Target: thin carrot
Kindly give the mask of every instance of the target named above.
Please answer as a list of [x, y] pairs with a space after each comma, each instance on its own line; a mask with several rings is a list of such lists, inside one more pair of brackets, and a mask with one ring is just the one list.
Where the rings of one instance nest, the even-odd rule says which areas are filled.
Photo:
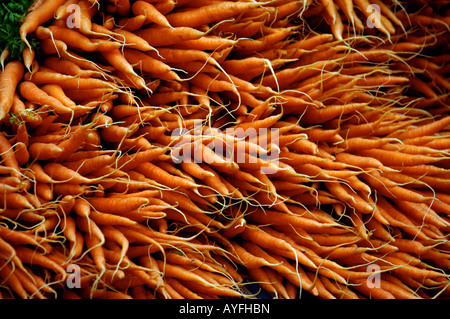
[[196, 27], [213, 22], [225, 20], [239, 13], [245, 12], [247, 10], [254, 9], [261, 5], [260, 3], [236, 3], [228, 1], [224, 1], [219, 3], [208, 5], [198, 8], [189, 10], [185, 12], [175, 12], [167, 14], [167, 19], [173, 27], [187, 26], [188, 27]]
[[7, 283], [7, 284], [19, 297], [24, 299], [28, 298], [28, 294], [21, 281], [18, 276], [13, 269], [12, 265], [8, 264], [4, 264], [0, 269], [0, 275], [3, 279], [2, 281]]
[[131, 32], [137, 31], [141, 30], [145, 23], [147, 18], [145, 15], [136, 15], [132, 17], [122, 17], [117, 23], [118, 26], [124, 30]]
[[139, 0], [135, 2], [134, 2], [131, 8], [132, 12], [137, 16], [142, 15], [146, 16], [146, 23], [152, 23], [150, 22], [163, 26], [168, 27], [172, 27], [167, 18], [167, 17], [157, 10], [151, 3]]
[[382, 162], [384, 166], [385, 165], [406, 166], [416, 165], [429, 164], [441, 160], [442, 158], [424, 155], [407, 154], [399, 152], [392, 151], [380, 149], [368, 149], [360, 152], [362, 155], [375, 158]]
[[115, 37], [117, 40], [122, 42], [125, 46], [142, 51], [154, 50], [154, 48], [145, 40], [139, 36], [129, 31], [121, 29], [114, 29], [113, 32], [115, 33]]
[[25, 263], [29, 264], [38, 265], [52, 270], [59, 274], [60, 276], [59, 280], [64, 280], [67, 276], [66, 270], [59, 264], [52, 260], [48, 257], [40, 254], [31, 249], [24, 246], [20, 246], [15, 249], [18, 257]]

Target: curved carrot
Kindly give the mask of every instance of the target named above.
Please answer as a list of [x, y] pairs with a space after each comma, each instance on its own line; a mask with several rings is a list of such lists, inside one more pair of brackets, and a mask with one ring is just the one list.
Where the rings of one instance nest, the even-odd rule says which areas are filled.
[[19, 33], [22, 40], [31, 50], [31, 46], [28, 41], [27, 36], [28, 34], [32, 33], [41, 25], [53, 18], [56, 10], [58, 8], [66, 2], [66, 0], [57, 0], [53, 1], [46, 1], [41, 5], [27, 14], [23, 22], [20, 27]]
[[138, 15], [142, 15], [146, 16], [146, 23], [150, 23], [152, 22], [159, 25], [168, 27], [172, 27], [166, 17], [154, 7], [151, 3], [140, 0], [134, 2], [131, 8], [132, 12], [137, 16]]
[[24, 81], [19, 84], [18, 89], [21, 96], [31, 102], [36, 104], [41, 105], [41, 107], [47, 108], [59, 114], [63, 114], [72, 113], [72, 109], [71, 109], [63, 104], [57, 99], [47, 94], [34, 83], [30, 81]]

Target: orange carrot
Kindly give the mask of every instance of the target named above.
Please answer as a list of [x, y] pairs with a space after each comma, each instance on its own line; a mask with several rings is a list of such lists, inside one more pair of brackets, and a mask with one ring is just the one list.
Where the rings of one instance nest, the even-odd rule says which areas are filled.
[[191, 27], [196, 27], [213, 22], [225, 20], [239, 13], [245, 12], [245, 11], [256, 8], [262, 4], [250, 2], [248, 3], [236, 3], [228, 1], [223, 1], [218, 3], [204, 6], [199, 8], [189, 10], [185, 12], [175, 12], [167, 14], [167, 19], [172, 27], [178, 27], [182, 26]]
[[24, 66], [21, 62], [17, 61], [9, 61], [6, 65], [3, 71], [1, 72], [0, 77], [0, 121], [4, 119], [12, 107], [14, 96], [16, 89], [24, 74]]
[[142, 15], [146, 16], [146, 23], [155, 23], [155, 24], [167, 27], [172, 27], [171, 25], [165, 16], [154, 7], [151, 3], [140, 0], [137, 0], [139, 1], [134, 2], [131, 9], [133, 13], [137, 16]]
[[29, 13], [25, 18], [23, 23], [21, 24], [19, 33], [22, 40], [30, 49], [31, 47], [27, 39], [27, 35], [34, 32], [38, 27], [48, 21], [53, 17], [55, 12], [57, 8], [64, 4], [67, 0], [58, 0], [54, 1], [46, 1], [41, 5], [34, 10]]
[[30, 81], [22, 81], [18, 86], [19, 91], [21, 96], [33, 103], [40, 105], [45, 108], [47, 108], [59, 114], [73, 113], [71, 109], [63, 104], [57, 99], [51, 96], [46, 93], [35, 84]]

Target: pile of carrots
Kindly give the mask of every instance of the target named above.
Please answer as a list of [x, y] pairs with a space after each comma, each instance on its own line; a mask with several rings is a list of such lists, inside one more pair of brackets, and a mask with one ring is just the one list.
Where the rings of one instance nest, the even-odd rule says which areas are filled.
[[0, 82], [0, 179], [0, 298], [254, 298], [247, 285], [255, 283], [275, 298], [380, 299], [443, 298], [450, 297], [450, 155], [449, 60], [450, 25], [448, 0], [404, 2], [375, 0], [271, 0], [267, 1], [169, 0], [37, 0], [22, 22], [19, 34], [25, 43], [37, 38], [40, 47], [27, 46], [20, 61], [2, 54]]

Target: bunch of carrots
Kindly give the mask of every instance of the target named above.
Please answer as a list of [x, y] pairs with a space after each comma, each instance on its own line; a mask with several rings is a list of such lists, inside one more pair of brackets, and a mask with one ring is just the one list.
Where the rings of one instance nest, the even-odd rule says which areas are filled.
[[37, 0], [20, 22], [20, 37], [26, 47], [19, 59], [10, 57], [6, 49], [1, 56], [0, 95], [0, 298], [254, 298], [247, 285], [255, 283], [275, 298], [298, 299], [306, 295], [326, 299], [448, 298], [450, 294], [450, 161], [449, 2], [445, 0], [400, 2], [376, 0], [276, 0], [260, 1], [176, 0]]

